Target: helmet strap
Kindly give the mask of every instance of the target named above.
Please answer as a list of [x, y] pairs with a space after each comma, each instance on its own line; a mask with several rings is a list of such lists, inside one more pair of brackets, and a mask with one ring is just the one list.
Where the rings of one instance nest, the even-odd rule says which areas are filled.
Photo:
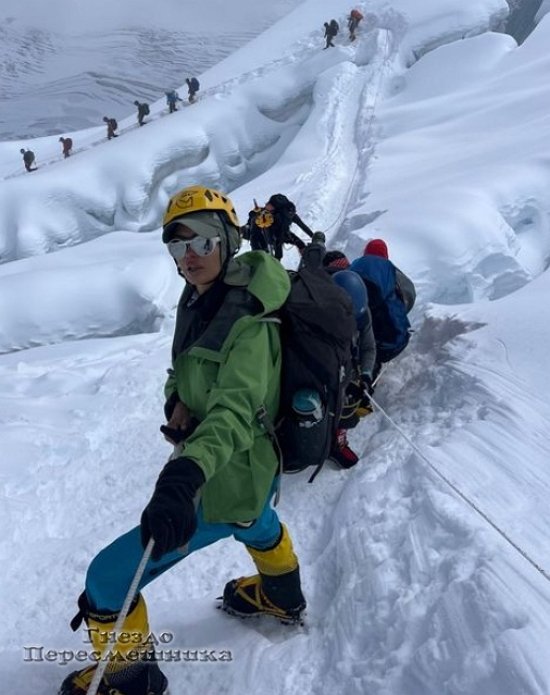
[[217, 211], [217, 214], [222, 223], [225, 232], [224, 236], [225, 242], [224, 255], [225, 257], [223, 262], [221, 271], [220, 275], [225, 275], [226, 270], [230, 260], [234, 254], [231, 253], [229, 236], [230, 238], [230, 231], [226, 220], [224, 215]]

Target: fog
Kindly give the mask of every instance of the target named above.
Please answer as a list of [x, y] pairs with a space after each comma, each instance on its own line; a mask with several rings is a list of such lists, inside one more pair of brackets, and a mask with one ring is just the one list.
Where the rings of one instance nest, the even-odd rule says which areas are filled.
[[[208, 30], [226, 32], [245, 28], [245, 25], [266, 24], [265, 13], [269, 14], [269, 22], [288, 13], [289, 9], [301, 4], [301, 0], [277, 0], [267, 8], [267, 0], [243, 0], [235, 6], [224, 0], [201, 0], [198, 8], [195, 0], [157, 0], [153, 13], [150, 0], [135, 0], [132, 5], [132, 17], [128, 16], [127, 4], [106, 0], [57, 0], [3, 0], [0, 7], [0, 22], [11, 21], [15, 16], [20, 21], [40, 29], [61, 31], [68, 33], [88, 32], [135, 25], [162, 27], [172, 30], [182, 29], [203, 32]], [[179, 26], [174, 25], [179, 21]]]

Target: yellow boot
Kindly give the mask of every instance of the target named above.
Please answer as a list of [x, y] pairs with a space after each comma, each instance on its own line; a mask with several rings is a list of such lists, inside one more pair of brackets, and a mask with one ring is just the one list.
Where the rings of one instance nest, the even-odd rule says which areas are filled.
[[[167, 680], [154, 660], [154, 655], [147, 641], [150, 632], [145, 601], [141, 595], [135, 599], [115, 644], [114, 631], [117, 614], [107, 614], [94, 611], [90, 608], [85, 593], [79, 599], [80, 611], [71, 624], [75, 628], [85, 619], [95, 657], [103, 656], [110, 649], [109, 663], [99, 684], [98, 695], [161, 695], [165, 693], [168, 685]], [[91, 666], [67, 675], [57, 695], [83, 695], [87, 693], [97, 666]]]
[[307, 605], [302, 594], [298, 562], [286, 526], [281, 525], [281, 536], [274, 547], [266, 550], [259, 550], [246, 546], [259, 572], [257, 575], [232, 580], [226, 584], [223, 597], [222, 609], [232, 615], [243, 617], [266, 615], [275, 616], [285, 623], [302, 623], [301, 615]]

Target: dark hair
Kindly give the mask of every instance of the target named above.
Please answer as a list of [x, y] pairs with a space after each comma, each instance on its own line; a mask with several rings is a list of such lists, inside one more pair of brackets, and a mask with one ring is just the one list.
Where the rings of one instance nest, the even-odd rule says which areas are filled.
[[335, 261], [348, 261], [349, 262], [346, 256], [343, 252], [336, 250], [330, 250], [332, 251], [327, 251], [323, 258], [322, 262], [324, 267], [328, 267]]
[[291, 207], [295, 209], [294, 205], [284, 194], [278, 193], [279, 194], [274, 194], [269, 198], [268, 203], [272, 205], [276, 209], [287, 209]]

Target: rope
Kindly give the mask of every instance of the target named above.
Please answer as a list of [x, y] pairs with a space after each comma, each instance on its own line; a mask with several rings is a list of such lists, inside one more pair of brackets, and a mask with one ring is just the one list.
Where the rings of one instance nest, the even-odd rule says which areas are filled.
[[484, 512], [435, 466], [423, 453], [386, 412], [373, 397], [369, 395], [369, 400], [382, 414], [417, 454], [441, 480], [442, 480], [467, 504], [511, 546], [534, 568], [547, 580], [550, 581], [550, 574], [543, 568], [524, 550], [514, 541]]
[[116, 646], [116, 636], [121, 632], [133, 599], [138, 592], [138, 588], [151, 554], [154, 544], [154, 539], [150, 538], [130, 586], [121, 610], [116, 621], [113, 632], [115, 637], [114, 646], [107, 650], [99, 662], [87, 692], [87, 695], [96, 695], [101, 680], [103, 676], [111, 655]]

